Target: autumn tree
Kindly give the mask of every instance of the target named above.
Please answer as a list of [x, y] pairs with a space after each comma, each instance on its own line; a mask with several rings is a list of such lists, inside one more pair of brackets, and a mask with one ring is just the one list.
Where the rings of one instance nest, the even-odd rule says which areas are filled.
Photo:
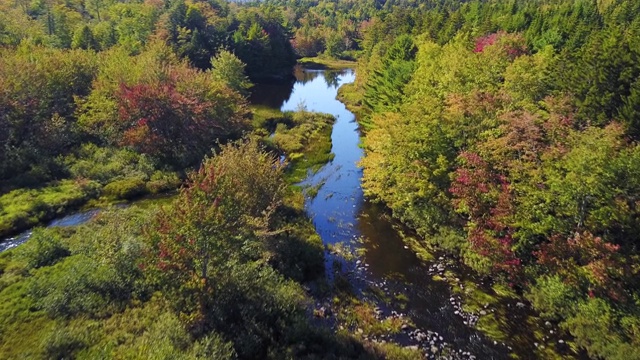
[[226, 262], [235, 261], [260, 260], [266, 245], [264, 239], [279, 232], [272, 223], [275, 212], [281, 204], [286, 185], [283, 176], [283, 165], [272, 155], [263, 151], [256, 140], [224, 146], [219, 154], [206, 160], [199, 170], [190, 176], [189, 183], [181, 192], [178, 199], [171, 209], [158, 215], [155, 223], [147, 230], [153, 251], [149, 260], [152, 271], [158, 271], [166, 286], [183, 294], [179, 297], [187, 302], [187, 297], [194, 297], [197, 303], [185, 304], [182, 312], [194, 311], [188, 315], [192, 326], [204, 326], [198, 323], [206, 316], [207, 297], [214, 285], [215, 275]]

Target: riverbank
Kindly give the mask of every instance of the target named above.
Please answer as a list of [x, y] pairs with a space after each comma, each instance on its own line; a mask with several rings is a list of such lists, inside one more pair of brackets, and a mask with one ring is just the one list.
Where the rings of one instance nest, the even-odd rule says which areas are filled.
[[[472, 329], [486, 337], [488, 343], [494, 347], [499, 357], [520, 357], [524, 354], [534, 354], [540, 358], [572, 358], [581, 357], [571, 336], [560, 328], [557, 323], [546, 321], [539, 316], [522, 294], [502, 282], [479, 276], [466, 266], [460, 258], [437, 248], [428, 241], [415, 234], [410, 229], [400, 230], [400, 237], [405, 249], [409, 249], [419, 259], [420, 267], [424, 269], [423, 279], [416, 279], [410, 283], [409, 298], [418, 296], [427, 289], [450, 293], [444, 304], [454, 316], [447, 321], [461, 323], [459, 332], [464, 333]], [[339, 89], [339, 99], [353, 112], [360, 114], [357, 121], [365, 133], [372, 128], [363, 111], [362, 95], [352, 83]], [[457, 342], [456, 347], [469, 347], [470, 343]], [[430, 319], [415, 319], [423, 323], [430, 323]], [[472, 353], [479, 354], [484, 350], [476, 348]]]
[[354, 69], [357, 63], [354, 61], [337, 59], [325, 57], [306, 57], [298, 60], [298, 64], [302, 66], [307, 69], [316, 70], [335, 70]]

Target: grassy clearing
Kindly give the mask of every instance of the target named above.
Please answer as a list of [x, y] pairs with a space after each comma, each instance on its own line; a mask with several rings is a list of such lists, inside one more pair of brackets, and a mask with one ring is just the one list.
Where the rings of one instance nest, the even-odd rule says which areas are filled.
[[336, 59], [325, 57], [304, 57], [306, 58], [299, 59], [298, 63], [306, 68], [311, 69], [323, 70], [324, 69], [342, 69], [355, 68], [357, 62], [353, 61]]

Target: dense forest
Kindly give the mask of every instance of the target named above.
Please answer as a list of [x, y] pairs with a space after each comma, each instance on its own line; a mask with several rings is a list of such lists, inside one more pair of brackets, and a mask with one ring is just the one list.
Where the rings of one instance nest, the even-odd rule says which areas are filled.
[[382, 11], [366, 25], [361, 45], [357, 85], [343, 91], [343, 96], [360, 114], [360, 120], [366, 129], [363, 186], [367, 194], [389, 206], [395, 216], [421, 234], [422, 246], [446, 249], [479, 273], [522, 292], [544, 319], [559, 322], [593, 358], [640, 358], [640, 310], [638, 202], [640, 79], [640, 7], [636, 1], [452, 1], [400, 11]]
[[[633, 0], [275, 0], [235, 2], [220, 0], [123, 1], [115, 0], [0, 0], [0, 238], [11, 235], [81, 207], [103, 207], [151, 195], [151, 204], [107, 209], [87, 224], [75, 227], [35, 228], [28, 243], [0, 254], [0, 358], [208, 358], [221, 359], [420, 358], [418, 352], [392, 344], [374, 344], [324, 325], [312, 314], [314, 295], [332, 293], [325, 275], [325, 248], [304, 210], [304, 195], [296, 184], [331, 159], [331, 116], [304, 111], [285, 113], [253, 107], [248, 98], [253, 83], [292, 82], [292, 68], [301, 57], [320, 57], [313, 61], [356, 60], [357, 81], [340, 89], [340, 98], [357, 116], [363, 133], [362, 186], [368, 198], [388, 208], [394, 217], [417, 233], [414, 251], [445, 251], [490, 283], [504, 286], [528, 303], [542, 320], [555, 324], [572, 337], [572, 354], [608, 359], [640, 359], [640, 146], [640, 4]], [[560, 356], [542, 351], [536, 357]]]

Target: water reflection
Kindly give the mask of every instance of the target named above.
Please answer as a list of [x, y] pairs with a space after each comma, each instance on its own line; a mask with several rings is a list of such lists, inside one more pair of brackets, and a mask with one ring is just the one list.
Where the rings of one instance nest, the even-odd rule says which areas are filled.
[[257, 84], [252, 87], [249, 99], [250, 103], [255, 105], [278, 109], [288, 100], [293, 89], [294, 81], [289, 83], [279, 84]]
[[[335, 104], [341, 104], [335, 98], [335, 94], [340, 86], [344, 83], [345, 79], [353, 74], [352, 70], [316, 70], [306, 69], [298, 65], [294, 69], [295, 81], [278, 84], [257, 84], [251, 89], [251, 93], [249, 99], [253, 105], [264, 106], [276, 109], [282, 109], [285, 104], [289, 102], [291, 95], [295, 92], [295, 88], [299, 89], [305, 89], [307, 84], [314, 83], [323, 87], [323, 91], [315, 94], [304, 93], [313, 97], [318, 96], [326, 97], [329, 101], [330, 93], [334, 93], [330, 100], [335, 100]], [[287, 106], [287, 110], [296, 110], [289, 106]], [[295, 103], [296, 107], [299, 104]], [[328, 89], [332, 90], [327, 92]]]

